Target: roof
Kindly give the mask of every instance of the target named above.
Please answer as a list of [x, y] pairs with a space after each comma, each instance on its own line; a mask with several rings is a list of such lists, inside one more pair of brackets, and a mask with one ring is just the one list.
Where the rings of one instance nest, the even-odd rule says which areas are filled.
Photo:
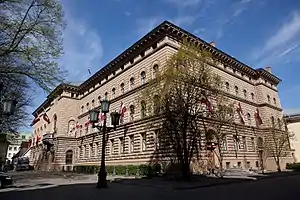
[[122, 53], [82, 83], [71, 83], [67, 84], [65, 83], [61, 84], [57, 87], [49, 94], [47, 98], [33, 113], [33, 115], [43, 107], [47, 106], [55, 95], [65, 89], [71, 90], [75, 92], [79, 92], [84, 90], [90, 87], [95, 81], [100, 80], [104, 78], [113, 72], [118, 69], [123, 65], [129, 62], [133, 59], [138, 55], [143, 52], [150, 46], [154, 44], [165, 37], [165, 36], [169, 36], [178, 41], [180, 41], [184, 38], [188, 38], [189, 40], [194, 42], [200, 45], [200, 47], [210, 52], [215, 56], [234, 67], [241, 71], [245, 72], [245, 74], [250, 74], [254, 77], [263, 77], [277, 84], [282, 80], [270, 73], [263, 69], [258, 69], [256, 70], [252, 68], [233, 57], [206, 42], [198, 37], [179, 27], [175, 25], [168, 21], [164, 21], [159, 25], [139, 40], [132, 45]]
[[287, 115], [284, 116], [284, 119], [289, 123], [291, 123], [300, 122], [300, 113], [297, 114]]

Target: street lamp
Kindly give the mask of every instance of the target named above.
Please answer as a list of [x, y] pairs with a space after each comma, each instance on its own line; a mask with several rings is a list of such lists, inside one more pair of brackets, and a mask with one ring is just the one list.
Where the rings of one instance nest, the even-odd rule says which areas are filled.
[[[110, 131], [112, 127], [106, 127], [106, 115], [109, 111], [110, 102], [109, 101], [105, 99], [106, 100], [101, 101], [101, 111], [104, 115], [104, 120], [103, 127], [102, 127], [98, 125], [94, 125], [99, 122], [99, 117], [100, 111], [95, 109], [90, 110], [89, 114], [90, 118], [90, 122], [92, 123], [94, 128], [96, 128], [100, 131], [103, 130], [102, 141], [102, 149], [101, 162], [100, 169], [98, 175], [97, 189], [98, 188], [106, 188], [107, 186], [107, 182], [106, 178], [107, 174], [106, 175], [105, 159], [106, 139], [105, 140], [106, 131]], [[116, 112], [112, 112], [111, 115], [111, 123], [114, 127], [114, 130], [118, 124], [119, 126], [120, 113]]]
[[2, 103], [2, 108], [3, 114], [8, 114], [8, 115], [12, 114], [15, 110], [17, 102], [16, 100], [3, 100]]

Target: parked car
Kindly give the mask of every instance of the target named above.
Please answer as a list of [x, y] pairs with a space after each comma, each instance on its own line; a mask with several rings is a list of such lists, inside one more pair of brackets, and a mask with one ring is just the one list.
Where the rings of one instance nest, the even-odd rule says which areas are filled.
[[11, 177], [7, 174], [3, 172], [0, 172], [0, 188], [5, 188], [5, 187], [13, 185], [13, 181]]

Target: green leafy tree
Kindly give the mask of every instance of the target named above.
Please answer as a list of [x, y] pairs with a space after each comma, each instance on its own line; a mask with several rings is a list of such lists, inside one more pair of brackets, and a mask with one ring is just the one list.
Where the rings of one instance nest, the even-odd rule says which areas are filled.
[[[62, 54], [62, 33], [64, 26], [62, 6], [59, 1], [53, 0], [0, 0], [0, 80], [5, 78], [10, 81], [15, 81], [15, 75], [26, 77], [27, 79], [32, 81], [43, 89], [48, 92], [60, 82], [63, 80], [65, 73], [58, 65], [58, 60]], [[31, 84], [27, 84], [26, 86], [31, 86]]]
[[150, 125], [154, 129], [160, 129], [158, 139], [160, 144], [157, 153], [161, 158], [177, 165], [184, 179], [190, 179], [190, 165], [193, 158], [198, 157], [201, 149], [201, 141], [205, 131], [201, 125], [202, 121], [206, 118], [204, 106], [201, 102], [204, 92], [207, 99], [211, 98], [219, 91], [220, 85], [220, 77], [213, 72], [211, 67], [214, 63], [211, 54], [201, 49], [197, 46], [191, 43], [184, 41], [177, 53], [170, 56], [166, 64], [162, 66], [156, 77], [143, 92], [138, 101], [147, 103], [148, 114], [150, 111], [156, 116], [162, 116], [161, 120]]

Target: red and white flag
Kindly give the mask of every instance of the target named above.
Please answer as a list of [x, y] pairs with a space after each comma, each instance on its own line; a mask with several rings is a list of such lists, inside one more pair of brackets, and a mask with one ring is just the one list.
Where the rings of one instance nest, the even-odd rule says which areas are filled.
[[261, 125], [263, 123], [259, 113], [259, 109], [257, 108], [255, 112], [254, 116], [256, 120], [257, 125]]
[[203, 105], [204, 103], [206, 107], [206, 111], [207, 109], [211, 115], [213, 112], [212, 104], [211, 103], [205, 94], [205, 92], [202, 92], [202, 96], [200, 100], [200, 101]]
[[245, 124], [244, 116], [242, 108], [240, 103], [238, 103], [238, 106], [236, 110], [238, 112], [240, 119], [243, 124]]
[[50, 124], [50, 120], [47, 114], [46, 115], [46, 111], [43, 115], [43, 117], [44, 121], [45, 121], [49, 124]]
[[126, 106], [122, 103], [124, 102], [121, 102], [120, 113], [120, 124], [123, 124], [124, 120], [124, 116], [126, 111]]
[[39, 120], [40, 122], [40, 117], [39, 119], [38, 114], [34, 114], [34, 118], [31, 124], [29, 125], [31, 126], [35, 125]]

